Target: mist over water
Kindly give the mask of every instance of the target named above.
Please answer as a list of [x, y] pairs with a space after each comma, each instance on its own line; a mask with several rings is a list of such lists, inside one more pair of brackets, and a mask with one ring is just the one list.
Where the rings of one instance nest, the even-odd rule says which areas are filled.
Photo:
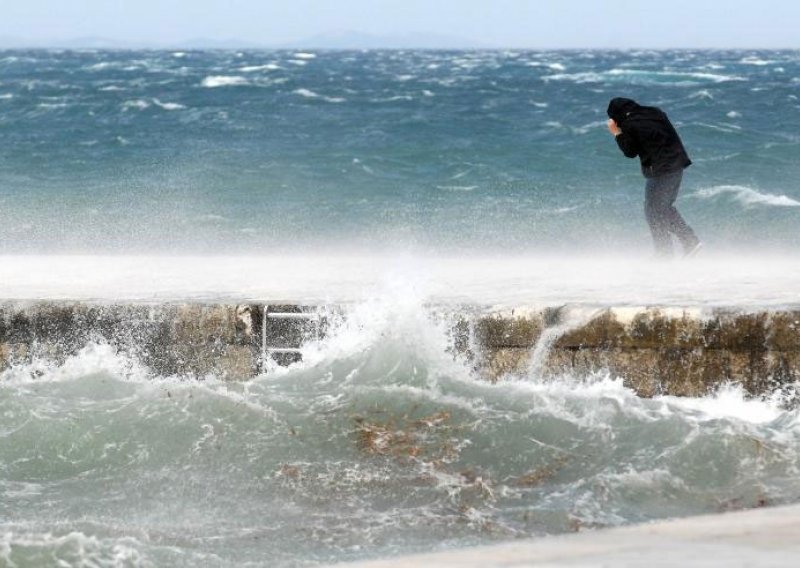
[[679, 206], [711, 250], [793, 250], [797, 244], [800, 156], [800, 56], [797, 51], [483, 52], [388, 51], [384, 52], [106, 52], [13, 51], [0, 53], [0, 122], [4, 143], [0, 158], [0, 251], [5, 253], [80, 252], [242, 253], [353, 249], [435, 252], [511, 251], [612, 252], [650, 249], [642, 211], [643, 183], [636, 161], [624, 159], [605, 130], [605, 109], [611, 96], [627, 96], [663, 107], [677, 125], [695, 164], [687, 171]]

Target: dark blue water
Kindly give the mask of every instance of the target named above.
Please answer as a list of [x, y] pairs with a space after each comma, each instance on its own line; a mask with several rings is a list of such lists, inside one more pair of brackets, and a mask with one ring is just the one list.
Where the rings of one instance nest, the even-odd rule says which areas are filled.
[[711, 249], [795, 249], [800, 216], [800, 52], [681, 51], [645, 52], [412, 51], [299, 53], [288, 51], [226, 52], [108, 52], [5, 51], [0, 56], [0, 252], [251, 252], [297, 249], [341, 248], [439, 251], [559, 249], [573, 251], [647, 249], [649, 236], [641, 211], [643, 182], [635, 162], [624, 159], [604, 127], [609, 98], [624, 95], [665, 109], [677, 126], [695, 163], [687, 172], [679, 207]]

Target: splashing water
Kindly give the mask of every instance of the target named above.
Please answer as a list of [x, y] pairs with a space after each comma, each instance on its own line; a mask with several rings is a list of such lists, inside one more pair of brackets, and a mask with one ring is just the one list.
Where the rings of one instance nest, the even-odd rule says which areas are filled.
[[38, 362], [4, 371], [0, 379], [0, 493], [5, 513], [0, 521], [0, 560], [12, 566], [61, 561], [70, 564], [235, 566], [247, 562], [291, 566], [452, 547], [684, 515], [790, 502], [800, 496], [800, 416], [777, 400], [750, 400], [733, 385], [703, 399], [639, 398], [613, 377], [603, 376], [482, 382], [447, 348], [446, 325], [430, 318], [415, 290], [400, 287], [388, 296], [353, 306], [328, 339], [307, 346], [305, 361], [247, 382], [194, 381], [152, 376], [107, 346], [92, 344], [57, 368]]

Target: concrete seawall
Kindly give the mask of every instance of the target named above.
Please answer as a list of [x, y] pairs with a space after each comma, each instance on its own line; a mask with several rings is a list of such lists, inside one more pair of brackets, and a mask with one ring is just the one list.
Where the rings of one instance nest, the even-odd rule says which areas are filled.
[[[521, 308], [499, 312], [478, 307], [446, 308], [431, 306], [431, 318], [447, 321], [453, 356], [463, 358], [488, 381], [507, 375], [535, 373], [544, 376], [567, 372], [577, 376], [606, 371], [621, 378], [642, 397], [663, 394], [699, 396], [727, 381], [739, 383], [751, 394], [767, 393], [800, 380], [800, 310], [725, 310], [566, 307], [539, 309]], [[335, 332], [334, 320], [347, 317], [347, 306], [302, 306], [298, 305], [171, 303], [152, 305], [129, 303], [105, 304], [66, 302], [6, 302], [0, 304], [0, 371], [40, 358], [58, 364], [91, 342], [104, 342], [135, 358], [158, 375], [202, 376], [211, 374], [230, 379], [247, 379], [260, 372], [267, 357], [281, 365], [301, 360], [303, 343]]]
[[419, 566], [449, 568], [519, 568], [535, 566], [584, 568], [589, 567], [685, 567], [692, 566], [714, 568], [749, 567], [794, 567], [800, 560], [800, 545], [797, 538], [797, 527], [800, 522], [800, 506], [794, 505], [664, 521], [618, 528], [601, 530], [443, 552], [336, 565], [341, 568], [415, 568]]

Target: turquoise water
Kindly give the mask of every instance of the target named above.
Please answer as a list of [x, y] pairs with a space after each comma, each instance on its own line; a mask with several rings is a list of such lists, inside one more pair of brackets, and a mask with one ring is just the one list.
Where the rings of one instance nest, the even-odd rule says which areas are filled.
[[281, 249], [351, 248], [432, 251], [517, 250], [615, 251], [650, 247], [642, 212], [643, 183], [635, 162], [624, 159], [605, 129], [605, 109], [611, 96], [626, 96], [664, 108], [676, 124], [695, 163], [687, 173], [679, 206], [712, 250], [795, 249], [800, 208], [800, 53], [796, 51], [530, 52], [290, 52], [110, 52], [0, 51], [0, 252], [216, 252], [226, 254]]

